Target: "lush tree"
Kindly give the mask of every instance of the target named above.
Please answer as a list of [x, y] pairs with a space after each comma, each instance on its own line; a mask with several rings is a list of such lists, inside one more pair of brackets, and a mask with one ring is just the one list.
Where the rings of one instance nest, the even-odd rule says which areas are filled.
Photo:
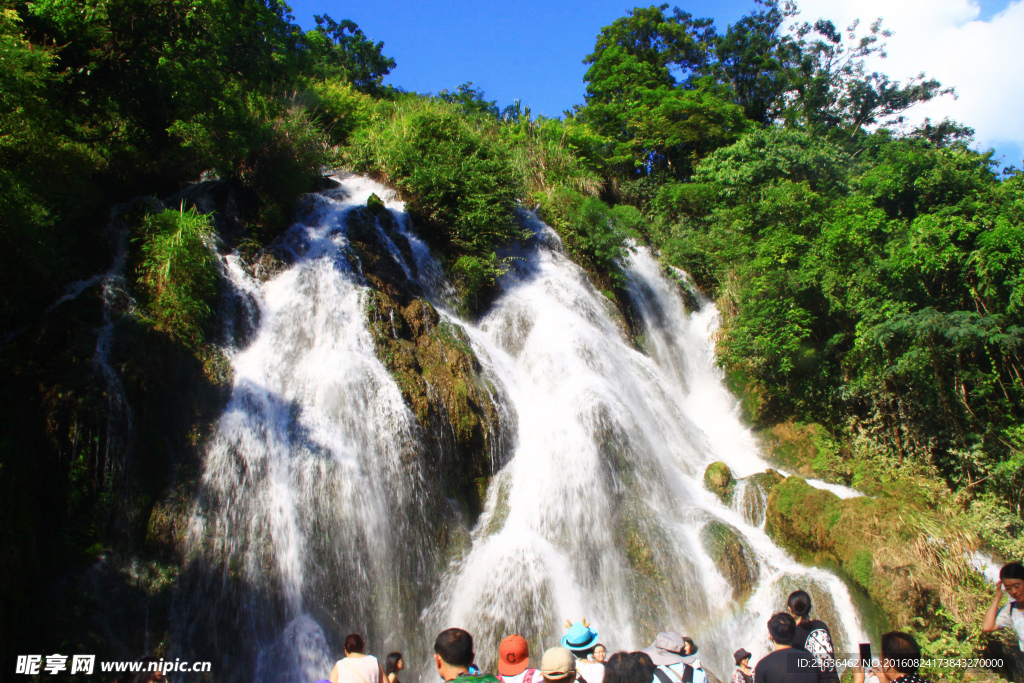
[[605, 62], [620, 63], [624, 54], [649, 68], [647, 79], [632, 83], [629, 87], [653, 88], [662, 85], [676, 85], [676, 74], [687, 77], [708, 63], [714, 31], [711, 19], [695, 19], [691, 15], [675, 7], [671, 15], [665, 15], [669, 5], [665, 3], [659, 6], [637, 7], [629, 11], [626, 16], [603, 28], [597, 39], [594, 50], [583, 62], [592, 65], [584, 79], [588, 84], [587, 99], [603, 99], [613, 96], [613, 92], [605, 88], [603, 82], [610, 70]]
[[469, 115], [481, 115], [495, 118], [499, 118], [501, 114], [495, 101], [487, 101], [484, 97], [484, 90], [474, 87], [472, 81], [461, 84], [454, 93], [444, 88], [438, 94], [438, 98], [446, 102], [458, 105]]
[[785, 95], [790, 86], [790, 81], [787, 66], [791, 58], [793, 42], [782, 30], [784, 21], [793, 14], [779, 8], [778, 3], [770, 0], [757, 0], [757, 9], [728, 27], [726, 34], [714, 38], [715, 62], [704, 67], [704, 71], [730, 86], [736, 103], [743, 107], [745, 117], [758, 124], [767, 125], [778, 118], [786, 105]]
[[903, 81], [894, 81], [887, 74], [866, 71], [866, 59], [875, 56], [884, 56], [884, 44], [880, 41], [891, 34], [881, 28], [881, 19], [871, 24], [868, 34], [857, 37], [857, 21], [846, 32], [847, 43], [831, 21], [819, 20], [813, 24], [806, 22], [796, 28], [794, 40], [788, 44], [787, 90], [791, 95], [791, 104], [782, 112], [782, 118], [792, 125], [797, 124], [853, 138], [866, 126], [874, 124], [890, 125], [902, 122], [902, 114], [915, 105], [929, 100], [938, 95], [952, 93], [951, 89], [942, 89], [938, 81], [926, 78], [923, 73]]
[[339, 79], [350, 83], [358, 90], [370, 93], [377, 93], [381, 90], [383, 79], [397, 65], [393, 59], [382, 54], [384, 42], [373, 43], [351, 19], [337, 22], [327, 15], [314, 15], [317, 28], [305, 34], [305, 44], [314, 64], [304, 71], [315, 78], [326, 80]]

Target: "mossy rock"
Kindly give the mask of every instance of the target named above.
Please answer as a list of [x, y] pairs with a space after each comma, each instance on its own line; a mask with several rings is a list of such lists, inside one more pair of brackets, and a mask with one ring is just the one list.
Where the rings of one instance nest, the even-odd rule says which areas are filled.
[[735, 488], [736, 481], [729, 467], [724, 462], [713, 462], [705, 469], [704, 479], [705, 487], [714, 494], [727, 505], [731, 504], [732, 499]]
[[377, 355], [391, 373], [424, 432], [450, 441], [443, 450], [451, 450], [457, 459], [446, 469], [444, 482], [452, 487], [450, 493], [467, 503], [472, 514], [480, 513], [489, 477], [493, 475], [491, 453], [500, 429], [500, 415], [492, 397], [493, 389], [482, 376], [482, 369], [462, 329], [442, 319], [431, 304], [421, 299], [414, 299], [404, 307], [385, 294], [371, 290], [367, 298], [368, 327], [375, 343]]
[[786, 479], [772, 468], [762, 473], [757, 473], [738, 481], [746, 483], [741, 490], [740, 511], [746, 521], [755, 526], [760, 525], [764, 520], [767, 508], [768, 497], [772, 489], [779, 483]]
[[745, 544], [736, 529], [729, 525], [713, 519], [707, 523], [701, 531], [700, 537], [702, 545], [719, 570], [733, 588], [733, 601], [742, 601], [749, 597], [759, 577], [759, 571], [752, 551]]
[[383, 201], [373, 192], [367, 199], [366, 207], [372, 214], [377, 215], [387, 211]]
[[[374, 342], [376, 354], [393, 377], [429, 441], [428, 464], [442, 481], [447, 496], [463, 502], [473, 518], [481, 512], [487, 485], [500, 463], [494, 457], [502, 425], [494, 397], [496, 390], [486, 379], [464, 331], [456, 325], [442, 318], [415, 282], [410, 280], [384, 244], [380, 229], [390, 230], [390, 213], [383, 209], [386, 220], [381, 220], [370, 207], [352, 210], [346, 219], [350, 258], [356, 271], [362, 273], [368, 287], [365, 302], [368, 329]], [[404, 244], [395, 232], [396, 246]]]
[[800, 477], [792, 476], [774, 486], [768, 498], [765, 529], [774, 541], [805, 563], [834, 569], [852, 586], [864, 589], [888, 622], [896, 628], [909, 627], [916, 617], [934, 624], [936, 611], [958, 615], [961, 621], [968, 622], [982, 605], [969, 591], [984, 593], [984, 580], [968, 566], [965, 556], [979, 547], [977, 537], [961, 526], [955, 515], [945, 516], [930, 510], [907, 505], [902, 499], [885, 496], [842, 499], [830, 492], [812, 487]]
[[[628, 574], [629, 591], [636, 609], [633, 614], [634, 630], [645, 638], [658, 632], [670, 614], [691, 613], [687, 592], [677, 587], [688, 585], [688, 576], [693, 576], [697, 569], [695, 559], [692, 567], [681, 566], [674, 558], [671, 539], [650, 510], [633, 494], [628, 492], [614, 514], [616, 536], [630, 570]], [[580, 548], [577, 561], [584, 565], [599, 566], [600, 561], [591, 550]]]
[[834, 483], [849, 485], [851, 476], [849, 466], [843, 456], [844, 451], [824, 426], [814, 423], [801, 423], [790, 420], [762, 430], [759, 434], [771, 460], [803, 477], [820, 479]]

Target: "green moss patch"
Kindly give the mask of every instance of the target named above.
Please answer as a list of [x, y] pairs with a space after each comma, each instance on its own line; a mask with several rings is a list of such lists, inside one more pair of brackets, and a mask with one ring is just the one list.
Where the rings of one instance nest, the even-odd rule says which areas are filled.
[[862, 589], [882, 614], [875, 620], [918, 633], [923, 641], [933, 642], [944, 633], [957, 633], [962, 650], [981, 649], [981, 635], [976, 627], [978, 615], [990, 597], [984, 579], [971, 568], [964, 556], [980, 547], [981, 541], [955, 509], [930, 506], [927, 499], [908, 494], [841, 499], [828, 491], [816, 489], [794, 475], [775, 485], [768, 498], [765, 528], [772, 538], [804, 563], [835, 569], [854, 588]]
[[705, 469], [704, 479], [705, 487], [719, 498], [727, 505], [731, 504], [732, 497], [735, 489], [736, 481], [729, 467], [724, 462], [713, 462]]

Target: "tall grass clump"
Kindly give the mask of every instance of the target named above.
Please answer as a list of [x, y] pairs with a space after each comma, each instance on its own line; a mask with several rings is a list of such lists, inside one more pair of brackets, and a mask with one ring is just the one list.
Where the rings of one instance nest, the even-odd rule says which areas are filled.
[[522, 176], [528, 193], [532, 200], [542, 202], [560, 189], [567, 188], [586, 196], [597, 196], [604, 183], [602, 172], [605, 164], [600, 157], [600, 151], [607, 140], [593, 131], [590, 127], [573, 118], [562, 120], [539, 117], [532, 120], [529, 108], [524, 108], [517, 102], [507, 114], [501, 129], [502, 135], [514, 151], [513, 158], [517, 169]]
[[312, 82], [308, 87], [304, 95], [304, 99], [318, 124], [325, 130], [334, 144], [339, 145], [345, 144], [353, 132], [367, 125], [371, 120], [376, 106], [386, 106], [390, 103], [379, 104], [372, 97], [357, 90], [349, 83], [336, 79]]
[[321, 170], [328, 162], [329, 141], [325, 133], [298, 107], [277, 118], [262, 125], [257, 138], [258, 142], [236, 166], [235, 175], [243, 187], [259, 200], [255, 219], [257, 236], [266, 242], [287, 227], [293, 206], [303, 194], [318, 190], [322, 182]]
[[167, 210], [147, 216], [142, 220], [138, 236], [134, 241], [141, 243], [141, 261], [137, 267], [136, 283], [143, 296], [146, 315], [156, 328], [167, 332], [188, 345], [196, 346], [204, 340], [204, 328], [212, 313], [211, 305], [217, 293], [217, 279], [216, 260], [212, 247], [212, 222], [209, 216], [199, 214], [194, 207], [189, 210]]

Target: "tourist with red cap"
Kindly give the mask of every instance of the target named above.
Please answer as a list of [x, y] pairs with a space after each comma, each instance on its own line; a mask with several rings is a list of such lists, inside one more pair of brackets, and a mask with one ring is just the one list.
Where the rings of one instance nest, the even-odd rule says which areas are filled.
[[497, 667], [499, 681], [503, 683], [540, 683], [542, 677], [536, 669], [530, 667], [529, 649], [527, 641], [520, 635], [516, 634], [507, 637], [500, 642]]

